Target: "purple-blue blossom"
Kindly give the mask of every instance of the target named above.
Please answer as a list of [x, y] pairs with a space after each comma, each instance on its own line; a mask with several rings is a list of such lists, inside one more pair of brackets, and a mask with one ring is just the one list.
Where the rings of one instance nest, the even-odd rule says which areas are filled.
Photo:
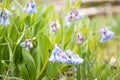
[[84, 16], [84, 14], [78, 10], [74, 9], [73, 8], [70, 12], [70, 14], [69, 12], [65, 18], [66, 24], [66, 26], [70, 26], [72, 21], [73, 20], [77, 21], [83, 18]]
[[50, 25], [50, 31], [52, 32], [56, 32], [60, 27], [60, 25], [58, 21], [56, 20], [57, 21], [53, 21]]
[[77, 44], [79, 44], [79, 45], [83, 43], [84, 39], [84, 38], [83, 34], [79, 32], [77, 35]]
[[26, 48], [26, 50], [28, 50], [32, 48], [33, 48], [33, 42], [32, 44], [31, 40], [28, 39], [26, 40], [25, 41], [20, 43], [20, 46], [24, 48]]
[[101, 43], [105, 42], [110, 41], [111, 38], [114, 37], [115, 33], [110, 30], [106, 27], [105, 27], [101, 29], [101, 37], [100, 41]]
[[29, 14], [32, 14], [36, 12], [36, 3], [32, 1], [31, 1], [27, 2], [27, 4], [25, 6], [24, 11]]
[[10, 19], [9, 21], [10, 13], [7, 9], [4, 9], [0, 11], [0, 24], [2, 25], [6, 25], [6, 26], [10, 24]]
[[51, 55], [49, 59], [49, 61], [54, 62], [59, 62], [60, 60], [60, 56], [59, 58], [61, 51], [62, 53], [62, 49], [56, 44], [55, 43], [54, 49], [52, 51]]
[[70, 50], [68, 50], [64, 51], [62, 48], [57, 45], [55, 45], [54, 49], [52, 51], [51, 55], [49, 59], [50, 62], [60, 62], [66, 64], [73, 64], [77, 65], [78, 64], [82, 64], [84, 60], [78, 56], [78, 55], [74, 53]]

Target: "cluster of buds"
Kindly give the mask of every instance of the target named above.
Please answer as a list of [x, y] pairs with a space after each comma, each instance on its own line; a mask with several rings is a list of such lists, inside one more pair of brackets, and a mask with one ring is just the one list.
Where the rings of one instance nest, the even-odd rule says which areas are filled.
[[36, 12], [36, 3], [32, 1], [28, 1], [30, 2], [27, 2], [26, 7], [25, 5], [24, 11], [29, 14], [32, 14]]
[[6, 9], [4, 9], [0, 11], [0, 24], [3, 25], [9, 25], [10, 23], [9, 16], [10, 18], [10, 12]]
[[73, 64], [77, 65], [78, 64], [82, 64], [84, 60], [77, 55], [79, 54], [74, 54], [71, 50], [67, 50], [65, 51], [57, 45], [55, 45], [54, 50], [53, 48], [52, 53], [49, 59], [49, 61], [54, 62], [59, 62], [67, 64]]
[[33, 46], [33, 45], [30, 39], [29, 39], [25, 40], [25, 41], [20, 43], [21, 47], [26, 48], [26, 50], [28, 50], [34, 47]]
[[83, 34], [79, 32], [77, 35], [77, 42], [80, 46], [83, 42], [84, 40], [84, 38]]
[[50, 31], [52, 32], [56, 32], [60, 27], [60, 25], [58, 21], [53, 21], [50, 25]]
[[66, 21], [66, 25], [69, 26], [71, 24], [72, 20], [78, 21], [79, 20], [83, 18], [84, 16], [85, 15], [78, 10], [74, 9], [73, 8], [70, 12], [70, 14], [69, 12], [65, 19]]
[[105, 27], [100, 30], [102, 31], [100, 31], [102, 36], [100, 40], [101, 43], [109, 41], [113, 36], [114, 38], [115, 33], [114, 35], [114, 32], [110, 31], [107, 27]]

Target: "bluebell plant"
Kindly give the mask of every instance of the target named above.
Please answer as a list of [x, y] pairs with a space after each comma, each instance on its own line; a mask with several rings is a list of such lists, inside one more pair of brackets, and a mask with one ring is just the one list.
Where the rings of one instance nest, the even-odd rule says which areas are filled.
[[49, 59], [49, 61], [53, 62], [57, 62], [58, 61], [59, 63], [59, 57], [62, 51], [62, 50], [56, 43], [55, 46], [53, 50], [52, 51], [51, 55]]
[[54, 50], [53, 48], [52, 53], [49, 59], [49, 61], [54, 62], [60, 62], [66, 64], [73, 64], [77, 65], [78, 64], [82, 64], [84, 60], [85, 59], [83, 59], [78, 56], [79, 55], [74, 53], [70, 50], [67, 50], [65, 51], [61, 48], [59, 46], [55, 45]]
[[58, 21], [56, 20], [52, 22], [51, 21], [50, 27], [50, 31], [52, 32], [56, 32], [59, 28], [60, 30], [60, 25]]
[[101, 36], [102, 36], [100, 40], [101, 43], [105, 42], [110, 41], [111, 38], [114, 37], [115, 33], [110, 30], [106, 27], [103, 27], [100, 32], [101, 32]]
[[32, 1], [28, 1], [24, 8], [24, 11], [29, 14], [32, 14], [36, 12], [36, 3]]
[[80, 32], [78, 32], [77, 37], [77, 44], [79, 44], [79, 45], [83, 43], [84, 39], [84, 35]]
[[84, 14], [78, 10], [76, 9], [72, 9], [67, 15], [65, 18], [66, 24], [66, 26], [70, 26], [70, 25], [72, 21], [73, 20], [77, 21], [83, 18], [84, 16]]
[[33, 44], [30, 39], [26, 39], [25, 41], [20, 43], [20, 46], [24, 48], [26, 48], [26, 50], [28, 50], [32, 48], [33, 48]]
[[4, 9], [0, 10], [0, 24], [2, 25], [6, 25], [6, 26], [10, 24], [10, 22], [9, 18], [11, 14], [10, 13], [7, 9]]

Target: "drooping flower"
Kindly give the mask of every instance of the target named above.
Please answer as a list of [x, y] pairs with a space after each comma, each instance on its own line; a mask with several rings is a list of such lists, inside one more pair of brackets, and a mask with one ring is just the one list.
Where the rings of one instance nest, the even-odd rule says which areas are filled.
[[115, 33], [109, 30], [109, 29], [105, 27], [101, 29], [101, 34], [102, 36], [100, 40], [101, 43], [109, 41], [113, 36], [114, 38]]
[[71, 13], [67, 13], [69, 14], [65, 17], [66, 25], [66, 26], [70, 26], [70, 25], [72, 21], [73, 20], [77, 21], [83, 18], [84, 16], [83, 12], [82, 14], [79, 10], [73, 9], [69, 12]]
[[75, 19], [76, 21], [84, 17], [84, 14], [79, 11], [80, 10], [72, 9], [72, 11], [70, 13], [71, 17]]
[[55, 61], [56, 63], [55, 57], [54, 53], [53, 55], [52, 53], [49, 59], [49, 61], [54, 63]]
[[32, 1], [28, 1], [26, 5], [25, 6], [24, 11], [29, 14], [32, 14], [36, 12], [36, 3]]
[[81, 58], [76, 54], [77, 55], [73, 55], [72, 59], [72, 63], [76, 65], [78, 64], [82, 64], [84, 60], [84, 59]]
[[83, 63], [83, 59], [81, 58], [76, 54], [75, 54], [70, 50], [63, 51], [62, 48], [58, 47], [60, 46], [55, 45], [54, 50], [53, 48], [52, 53], [49, 59], [49, 61], [54, 62], [60, 62], [66, 64], [73, 64], [77, 65], [78, 64], [82, 64]]
[[62, 53], [60, 55], [61, 60], [59, 61], [62, 63], [66, 63], [68, 58], [68, 57], [62, 50]]
[[78, 64], [82, 64], [84, 60], [81, 58], [76, 54], [75, 54], [70, 50], [66, 50], [65, 53], [68, 57], [67, 58], [67, 62], [65, 63], [69, 64], [73, 64], [77, 65]]
[[82, 44], [84, 40], [84, 38], [83, 34], [79, 32], [77, 35], [77, 42], [78, 44]]
[[25, 40], [25, 41], [20, 43], [21, 47], [27, 48], [25, 49], [28, 50], [32, 48], [33, 48], [33, 44], [30, 39], [29, 39]]
[[9, 21], [10, 12], [6, 9], [2, 9], [4, 10], [0, 11], [0, 24], [2, 25], [6, 25], [6, 26], [10, 24], [10, 19]]
[[52, 53], [49, 59], [49, 61], [54, 62], [59, 62], [60, 58], [59, 59], [60, 54], [62, 51], [62, 50], [56, 43], [55, 46], [53, 50], [52, 49]]
[[58, 21], [53, 21], [50, 25], [50, 31], [52, 32], [56, 32], [60, 27], [60, 25]]

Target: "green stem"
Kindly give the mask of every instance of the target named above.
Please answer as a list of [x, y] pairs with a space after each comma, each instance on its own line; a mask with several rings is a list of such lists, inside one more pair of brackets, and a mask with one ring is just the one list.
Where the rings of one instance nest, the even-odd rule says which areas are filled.
[[77, 80], [80, 80], [80, 65], [77, 65]]

